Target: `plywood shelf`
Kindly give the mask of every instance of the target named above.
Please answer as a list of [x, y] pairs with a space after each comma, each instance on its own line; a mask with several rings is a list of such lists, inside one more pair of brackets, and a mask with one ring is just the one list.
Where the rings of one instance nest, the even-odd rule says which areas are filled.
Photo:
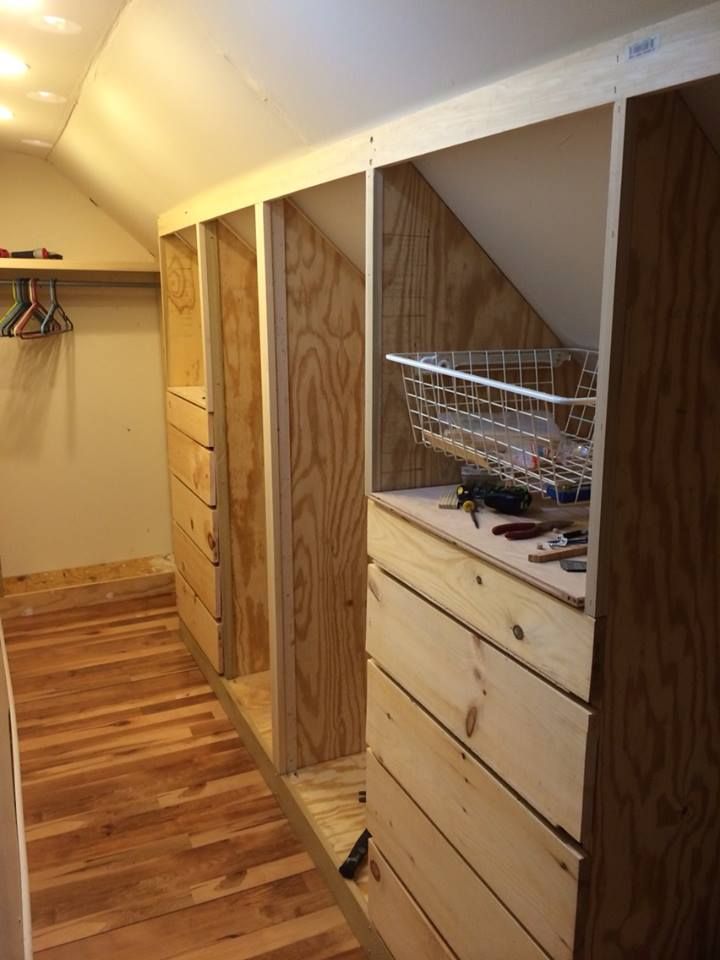
[[159, 268], [157, 264], [144, 262], [99, 262], [68, 260], [51, 260], [3, 258], [0, 262], [0, 279], [37, 278], [56, 278], [61, 281], [88, 280], [111, 282], [136, 282], [159, 281]]
[[[358, 801], [358, 792], [365, 789], [366, 779], [366, 752], [356, 754], [308, 767], [283, 778], [298, 802], [308, 821], [337, 867], [343, 862], [366, 825], [366, 806]], [[364, 863], [354, 881], [347, 881], [349, 887], [360, 904], [367, 910], [368, 882], [368, 867]]]
[[272, 757], [272, 715], [271, 680], [269, 670], [256, 673], [226, 681], [228, 691], [255, 734], [268, 756]]
[[548, 539], [549, 534], [544, 534], [535, 539], [512, 541], [492, 534], [492, 526], [519, 519], [536, 520], [551, 520], [555, 518], [575, 518], [578, 525], [587, 525], [589, 505], [534, 505], [526, 516], [521, 518], [504, 516], [488, 509], [475, 514], [479, 517], [479, 529], [475, 528], [470, 517], [462, 511], [438, 508], [441, 496], [451, 488], [444, 486], [374, 493], [372, 499], [432, 533], [459, 546], [551, 595], [578, 608], [584, 608], [587, 574], [564, 572], [558, 562], [535, 564], [528, 560], [528, 554], [537, 550], [538, 544]]

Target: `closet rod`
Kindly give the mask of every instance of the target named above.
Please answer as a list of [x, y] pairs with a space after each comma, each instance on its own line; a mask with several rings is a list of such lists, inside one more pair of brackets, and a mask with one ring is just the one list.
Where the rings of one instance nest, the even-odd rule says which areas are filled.
[[[135, 281], [120, 281], [68, 280], [60, 278], [54, 278], [58, 286], [89, 287], [118, 288], [141, 288], [154, 289], [160, 286], [159, 282]], [[15, 281], [8, 279], [1, 279], [0, 284], [5, 285], [10, 285]], [[42, 281], [47, 278], [34, 278]]]

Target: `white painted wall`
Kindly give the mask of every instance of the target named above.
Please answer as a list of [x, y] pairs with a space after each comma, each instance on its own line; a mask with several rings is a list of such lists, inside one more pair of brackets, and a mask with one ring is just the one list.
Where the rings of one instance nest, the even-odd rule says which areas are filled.
[[[76, 327], [74, 334], [34, 341], [0, 340], [0, 553], [4, 575], [16, 575], [170, 552], [169, 511], [162, 382], [159, 297], [153, 290], [60, 289], [61, 299]], [[45, 245], [63, 252], [67, 258], [132, 261], [150, 259], [144, 250], [47, 163], [18, 155], [0, 155], [0, 246], [20, 248]], [[0, 286], [1, 303], [8, 304], [11, 290]]]
[[565, 344], [594, 347], [598, 341], [612, 114], [609, 107], [572, 115], [419, 158], [415, 164], [452, 210]]

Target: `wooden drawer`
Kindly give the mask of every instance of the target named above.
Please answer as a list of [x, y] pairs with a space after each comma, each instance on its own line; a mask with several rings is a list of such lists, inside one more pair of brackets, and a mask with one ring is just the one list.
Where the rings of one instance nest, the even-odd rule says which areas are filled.
[[166, 414], [167, 422], [198, 443], [205, 447], [213, 447], [213, 417], [207, 410], [168, 390], [166, 397]]
[[178, 571], [185, 579], [214, 618], [218, 620], [221, 616], [221, 589], [219, 568], [210, 561], [176, 523], [173, 523], [173, 546], [175, 563]]
[[[527, 934], [516, 920], [448, 842], [407, 794], [369, 752], [367, 770], [368, 825], [376, 845], [414, 899], [460, 960], [475, 960], [480, 955], [486, 960], [547, 960], [547, 955]], [[371, 883], [369, 907], [374, 910], [373, 898], [378, 892]]]
[[215, 473], [214, 454], [169, 424], [167, 429], [168, 441], [168, 456], [170, 471], [209, 506], [214, 506], [216, 502]]
[[593, 655], [594, 621], [581, 612], [481, 560], [466, 551], [423, 530], [414, 524], [370, 501], [368, 513], [368, 553], [380, 566], [468, 624], [559, 685], [585, 700], [589, 700]]
[[178, 613], [181, 620], [205, 655], [218, 673], [223, 673], [223, 654], [221, 638], [221, 625], [212, 616], [188, 583], [180, 573], [176, 573], [176, 588]]
[[216, 509], [209, 507], [194, 494], [188, 487], [175, 477], [171, 475], [170, 482], [172, 518], [193, 542], [210, 561], [217, 562], [219, 558], [218, 547], [217, 514]]
[[454, 955], [437, 933], [397, 877], [374, 843], [370, 840], [369, 849], [370, 885], [368, 905], [369, 919], [396, 960], [453, 960]]
[[371, 661], [368, 666], [367, 743], [377, 758], [528, 932], [555, 958], [571, 958], [574, 941], [579, 879], [584, 856], [557, 834], [455, 740]]
[[368, 571], [367, 652], [405, 689], [551, 822], [560, 826], [580, 841], [588, 811], [583, 799], [589, 755], [589, 734], [593, 713], [534, 674], [371, 564]]

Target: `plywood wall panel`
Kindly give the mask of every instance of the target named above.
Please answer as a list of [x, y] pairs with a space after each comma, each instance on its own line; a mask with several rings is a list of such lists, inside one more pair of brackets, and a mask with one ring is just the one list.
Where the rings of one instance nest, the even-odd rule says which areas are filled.
[[168, 386], [191, 386], [203, 384], [205, 380], [204, 367], [204, 352], [201, 322], [197, 251], [182, 239], [176, 236], [169, 236], [161, 239], [161, 254], [163, 281], [163, 309], [165, 336], [166, 381]]
[[720, 634], [720, 393], [720, 161], [678, 93], [628, 101], [622, 215], [620, 220], [618, 274], [623, 280], [612, 322], [614, 346], [610, 377], [614, 416], [607, 422], [601, 522], [604, 528], [599, 568], [607, 574], [603, 592], [611, 601], [603, 646], [601, 718], [589, 916], [583, 959], [674, 957], [695, 960], [720, 956], [720, 730], [718, 638]]
[[[494, 347], [551, 347], [560, 345], [557, 337], [497, 266], [410, 162], [384, 170], [381, 353], [478, 349]], [[398, 366], [382, 360], [382, 424], [379, 455], [380, 489], [417, 487], [455, 480], [458, 471], [453, 462], [414, 443]]]
[[234, 639], [239, 675], [267, 670], [269, 665], [267, 595], [267, 550], [265, 526], [265, 497], [258, 305], [258, 278], [255, 252], [226, 225], [217, 223], [217, 237], [225, 390], [226, 445], [229, 481], [232, 582], [232, 600], [234, 611]]
[[364, 281], [359, 271], [323, 237], [296, 207], [286, 202], [285, 206], [291, 490], [294, 567], [293, 596], [297, 715], [298, 763], [301, 767], [364, 749], [365, 676], [364, 641], [366, 570], [365, 502], [363, 481]]

